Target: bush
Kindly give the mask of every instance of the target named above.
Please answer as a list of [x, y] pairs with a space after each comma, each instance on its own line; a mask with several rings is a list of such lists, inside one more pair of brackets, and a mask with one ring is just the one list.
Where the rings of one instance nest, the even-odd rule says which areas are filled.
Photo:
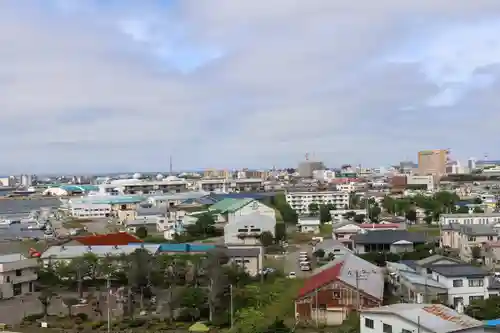
[[145, 319], [137, 318], [139, 319], [134, 319], [129, 321], [128, 326], [130, 328], [137, 328], [142, 326], [145, 325], [146, 321]]
[[87, 321], [88, 319], [88, 315], [85, 313], [79, 313], [75, 315], [77, 316], [76, 317], [80, 318], [83, 321]]
[[34, 322], [43, 318], [44, 318], [44, 314], [42, 313], [38, 313], [40, 314], [35, 314], [29, 315], [24, 317], [23, 320], [27, 322]]
[[74, 317], [74, 323], [77, 325], [79, 325], [83, 323], [83, 322], [82, 318], [78, 317]]
[[90, 327], [94, 330], [101, 328], [104, 324], [104, 322], [100, 321], [95, 321], [97, 322], [92, 322], [90, 323]]

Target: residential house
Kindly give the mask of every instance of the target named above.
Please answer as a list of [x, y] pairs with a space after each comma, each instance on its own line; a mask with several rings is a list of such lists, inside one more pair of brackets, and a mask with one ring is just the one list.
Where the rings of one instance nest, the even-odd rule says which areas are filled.
[[6, 299], [27, 294], [33, 292], [34, 292], [34, 282], [37, 280], [38, 260], [34, 258], [33, 259], [29, 259], [18, 253], [13, 253], [15, 254], [0, 255], [0, 299]]
[[370, 252], [388, 252], [397, 253], [410, 252], [414, 251], [415, 247], [426, 243], [426, 237], [424, 233], [418, 232], [411, 232], [404, 230], [382, 230], [380, 231], [366, 231], [351, 237], [353, 241], [353, 246], [354, 252], [360, 254]]
[[325, 258], [332, 255], [336, 258], [340, 256], [342, 256], [348, 253], [352, 253], [352, 251], [344, 245], [341, 241], [334, 239], [324, 239], [324, 240], [316, 244], [313, 248], [313, 252], [317, 251], [318, 250], [323, 250], [325, 254]]
[[229, 257], [229, 264], [235, 264], [244, 268], [245, 271], [251, 276], [255, 276], [259, 274], [263, 269], [263, 255], [264, 251], [262, 247], [258, 246], [254, 247], [250, 246], [247, 247], [243, 246], [230, 246], [225, 248], [226, 255]]
[[481, 333], [485, 332], [482, 322], [466, 315], [460, 313], [441, 304], [406, 304], [400, 303], [385, 306], [367, 309], [362, 309], [360, 317], [360, 333], [461, 333]]
[[493, 224], [500, 223], [500, 213], [466, 213], [462, 214], [441, 214], [439, 221], [440, 225], [444, 225], [453, 223], [462, 224]]
[[304, 283], [295, 302], [296, 322], [336, 325], [341, 324], [352, 310], [358, 308], [367, 308], [381, 305], [384, 291], [384, 274], [380, 268], [350, 253], [348, 253], [313, 271], [310, 277]]
[[351, 240], [352, 236], [356, 235], [365, 231], [371, 231], [394, 230], [406, 230], [406, 224], [402, 223], [382, 223], [378, 224], [374, 223], [358, 223], [350, 221], [346, 221], [344, 222], [336, 223], [332, 225], [332, 238], [337, 239], [342, 241], [347, 240]]
[[[453, 223], [451, 224], [443, 225], [440, 232], [441, 235], [440, 240], [440, 247], [457, 249], [461, 259], [468, 261], [472, 260], [473, 255], [472, 250], [476, 247], [482, 249], [486, 244], [495, 242], [499, 240], [499, 234], [493, 225], [475, 224], [465, 224], [467, 225]], [[480, 251], [480, 257], [475, 259], [483, 259], [483, 255]]]
[[72, 240], [64, 244], [66, 246], [104, 246], [125, 245], [137, 243], [142, 243], [141, 239], [135, 236], [125, 232], [117, 232], [119, 233], [100, 234], [96, 235], [82, 236], [73, 237]]
[[263, 232], [270, 232], [274, 237], [275, 233], [276, 221], [272, 216], [260, 214], [258, 211], [250, 214], [236, 217], [232, 222], [225, 225], [224, 228], [224, 240], [225, 244], [260, 244], [259, 237]]
[[483, 249], [482, 254], [484, 258], [484, 263], [488, 269], [493, 270], [499, 271], [500, 269], [500, 241], [496, 241], [494, 242], [487, 242], [487, 243], [483, 245]]
[[319, 217], [313, 216], [300, 216], [298, 219], [297, 227], [300, 232], [305, 233], [319, 234], [320, 232], [321, 223]]
[[367, 213], [366, 209], [338, 209], [334, 210], [330, 210], [330, 214], [332, 218], [332, 222], [335, 223], [341, 222], [347, 219], [345, 214], [351, 213], [357, 215], [366, 215]]

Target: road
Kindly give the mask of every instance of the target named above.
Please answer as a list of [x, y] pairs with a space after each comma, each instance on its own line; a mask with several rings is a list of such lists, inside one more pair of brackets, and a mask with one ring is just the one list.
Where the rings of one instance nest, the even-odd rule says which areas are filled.
[[308, 252], [309, 256], [312, 257], [312, 245], [308, 244], [301, 244], [294, 247], [292, 251], [287, 253], [284, 266], [285, 274], [287, 274], [291, 272], [295, 272], [297, 276], [301, 278], [305, 278], [311, 275], [311, 273], [307, 271], [301, 271], [300, 269], [299, 260], [300, 252]]

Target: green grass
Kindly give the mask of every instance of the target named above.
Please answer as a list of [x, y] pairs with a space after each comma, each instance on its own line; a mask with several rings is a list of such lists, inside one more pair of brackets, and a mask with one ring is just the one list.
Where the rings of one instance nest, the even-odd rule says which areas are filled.
[[330, 224], [324, 224], [320, 226], [320, 235], [325, 238], [332, 238], [332, 234], [333, 226]]
[[413, 232], [424, 232], [426, 233], [428, 237], [433, 237], [440, 236], [440, 231], [439, 226], [433, 225], [424, 225], [422, 226], [418, 225], [414, 225], [416, 226], [412, 226], [408, 227], [408, 231]]

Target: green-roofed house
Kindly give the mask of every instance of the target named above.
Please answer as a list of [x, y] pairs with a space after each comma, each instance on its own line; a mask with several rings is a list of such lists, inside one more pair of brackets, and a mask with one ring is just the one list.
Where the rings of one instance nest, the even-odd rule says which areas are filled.
[[271, 216], [275, 219], [276, 218], [274, 209], [271, 208], [265, 205], [261, 202], [257, 200], [249, 198], [238, 199], [232, 198], [226, 198], [209, 207], [208, 211], [218, 215], [217, 222], [222, 223], [231, 223], [235, 221], [239, 216], [244, 216], [257, 213], [263, 215]]

